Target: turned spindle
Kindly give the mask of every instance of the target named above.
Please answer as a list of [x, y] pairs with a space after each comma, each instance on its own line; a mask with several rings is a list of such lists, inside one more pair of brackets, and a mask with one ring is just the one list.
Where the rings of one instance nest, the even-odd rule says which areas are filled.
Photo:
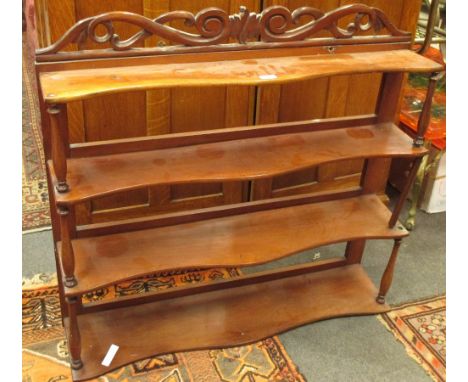
[[77, 314], [78, 305], [79, 301], [77, 296], [73, 296], [71, 297], [67, 297], [66, 300], [68, 305], [69, 317], [68, 348], [69, 346], [71, 368], [76, 370], [81, 368], [83, 364], [81, 360], [81, 339], [78, 325]]
[[393, 277], [394, 269], [398, 253], [399, 248], [401, 244], [402, 239], [395, 239], [394, 244], [390, 258], [381, 280], [379, 292], [376, 301], [380, 304], [385, 304], [385, 297], [391, 285]]
[[426, 95], [421, 113], [419, 117], [417, 128], [417, 135], [414, 141], [414, 146], [419, 147], [423, 146], [424, 142], [424, 137], [428, 128], [430, 123], [432, 102], [437, 82], [442, 74], [439, 73], [433, 73], [430, 77]]
[[56, 190], [61, 193], [67, 192], [69, 188], [66, 181], [67, 169], [68, 137], [67, 128], [67, 110], [65, 104], [56, 104], [48, 107], [47, 111], [49, 115], [51, 126], [52, 159], [55, 175], [57, 179]]
[[74, 257], [73, 249], [71, 241], [72, 217], [67, 207], [59, 206], [57, 210], [60, 219], [61, 233], [61, 262], [63, 271], [65, 275], [64, 282], [65, 286], [69, 287], [73, 287], [77, 285], [77, 281], [74, 275], [75, 262]]

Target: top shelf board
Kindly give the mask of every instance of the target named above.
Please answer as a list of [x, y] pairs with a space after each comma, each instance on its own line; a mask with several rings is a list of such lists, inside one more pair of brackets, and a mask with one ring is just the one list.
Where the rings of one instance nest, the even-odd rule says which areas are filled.
[[334, 75], [379, 72], [436, 72], [444, 69], [441, 65], [410, 50], [391, 50], [374, 52], [326, 54], [220, 61], [138, 65], [108, 68], [80, 69], [40, 73], [40, 81], [45, 101], [49, 103], [61, 103], [114, 93], [160, 88], [177, 87], [229, 85], [250, 85], [277, 84]]

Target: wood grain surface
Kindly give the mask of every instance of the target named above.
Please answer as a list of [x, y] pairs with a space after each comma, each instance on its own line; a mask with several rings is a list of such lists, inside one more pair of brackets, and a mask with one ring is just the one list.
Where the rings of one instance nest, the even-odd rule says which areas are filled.
[[198, 63], [159, 64], [153, 65], [121, 67], [113, 68], [111, 72], [108, 68], [69, 70], [61, 72], [40, 73], [40, 80], [45, 101], [49, 103], [59, 103], [88, 98], [92, 96], [158, 88], [227, 85], [253, 85], [283, 83], [335, 75], [376, 72], [406, 71], [411, 72], [434, 72], [442, 68], [439, 64], [409, 50], [398, 50], [394, 51], [353, 53], [344, 54], [300, 56], [225, 61]]
[[[73, 371], [73, 381], [79, 381], [100, 375], [125, 364], [154, 355], [189, 350], [225, 347], [249, 343], [304, 324], [332, 317], [386, 312], [390, 307], [375, 302], [377, 290], [360, 265], [353, 265], [325, 271], [257, 284], [124, 308], [86, 314], [79, 317], [79, 324], [81, 335], [83, 368]], [[109, 367], [105, 367], [100, 364], [112, 343], [121, 346]], [[65, 321], [67, 333], [69, 330], [68, 321]]]
[[[199, 88], [157, 89], [92, 99], [68, 103], [68, 117], [71, 142], [88, 142], [100, 136], [106, 137], [124, 138], [141, 133], [151, 135], [216, 128], [243, 126], [253, 123], [254, 109], [258, 123], [281, 122], [374, 112], [380, 74], [346, 75], [295, 82], [284, 85], [270, 85], [255, 87], [238, 86], [205, 88], [204, 92]], [[216, 6], [230, 13], [238, 12], [240, 6], [244, 5], [251, 11], [260, 12], [271, 5], [281, 5], [294, 9], [304, 6], [316, 7], [325, 12], [356, 1], [350, 0], [253, 0], [218, 0], [211, 2], [204, 0], [169, 0], [165, 1], [145, 0], [95, 1], [91, 0], [35, 0], [39, 40], [39, 48], [58, 40], [80, 18], [90, 17], [106, 11], [125, 11], [141, 13], [152, 19], [166, 12], [184, 9], [195, 13], [208, 6]], [[123, 193], [80, 204], [75, 213], [79, 224], [142, 216], [147, 214], [225, 204], [234, 200], [238, 202], [247, 200], [249, 194], [245, 192], [249, 184], [245, 182], [234, 186], [225, 184], [159, 186], [148, 189]], [[251, 195], [282, 195], [341, 187], [347, 176], [359, 178], [362, 167], [362, 160], [348, 160], [343, 162], [322, 165], [314, 169], [279, 176], [269, 182], [272, 188], [258, 187], [259, 180], [251, 183]], [[360, 0], [359, 2], [382, 9], [399, 29], [414, 32], [422, 0]], [[116, 32], [124, 38], [129, 37], [133, 29], [116, 23]], [[145, 48], [169, 43], [163, 39], [153, 37], [145, 41]], [[43, 122], [44, 140], [46, 148], [50, 139], [47, 128], [47, 123]], [[184, 23], [171, 23], [175, 27], [185, 29]], [[344, 19], [340, 26], [344, 28], [351, 19]], [[66, 47], [67, 51], [77, 48], [71, 45]], [[59, 229], [53, 228], [57, 238]], [[132, 124], [132, 129], [128, 129], [129, 120]], [[324, 33], [316, 37], [326, 37]]]
[[[379, 157], [420, 156], [427, 151], [423, 148], [414, 148], [411, 139], [391, 123], [376, 125], [273, 136], [182, 147], [168, 149], [84, 158], [73, 158], [68, 160], [68, 179], [69, 191], [65, 193], [56, 192], [56, 200], [58, 204], [73, 203], [94, 197], [121, 191], [135, 189], [150, 185], [191, 183], [230, 180], [242, 180], [263, 178], [324, 163], [347, 159]], [[54, 174], [52, 161], [47, 163]]]
[[255, 212], [215, 219], [211, 219], [190, 223], [124, 233], [72, 240], [72, 244], [75, 256], [75, 274], [78, 284], [74, 287], [65, 289], [67, 294], [82, 294], [94, 289], [137, 276], [171, 270], [216, 267], [245, 266], [265, 263], [318, 246], [360, 238], [372, 239], [379, 238], [400, 238], [406, 236], [408, 232], [397, 227], [390, 229], [388, 223], [391, 213], [376, 195], [365, 195], [358, 197]]

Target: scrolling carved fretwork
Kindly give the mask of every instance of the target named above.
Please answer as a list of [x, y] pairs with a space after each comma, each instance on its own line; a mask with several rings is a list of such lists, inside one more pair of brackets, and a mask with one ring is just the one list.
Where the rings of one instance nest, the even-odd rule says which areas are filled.
[[[132, 49], [141, 41], [152, 36], [157, 36], [177, 45], [192, 47], [202, 47], [228, 43], [232, 38], [239, 44], [247, 44], [249, 40], [266, 43], [288, 43], [307, 40], [319, 31], [328, 30], [335, 39], [348, 39], [356, 36], [359, 32], [373, 30], [375, 34], [385, 27], [389, 36], [400, 37], [410, 37], [409, 33], [400, 30], [390, 22], [386, 15], [379, 9], [362, 4], [350, 4], [326, 13], [311, 7], [301, 7], [293, 11], [283, 6], [271, 6], [259, 13], [251, 12], [242, 6], [239, 13], [230, 15], [221, 9], [213, 7], [204, 9], [195, 14], [185, 11], [176, 11], [165, 13], [154, 19], [150, 19], [141, 15], [128, 12], [109, 12], [81, 20], [68, 30], [60, 39], [50, 46], [37, 50], [37, 56], [60, 53], [67, 45], [74, 43], [79, 44], [89, 39], [99, 44], [109, 43], [113, 51], [123, 51]], [[124, 22], [140, 27], [141, 31], [124, 40], [114, 31], [114, 22]], [[185, 25], [194, 29], [193, 33], [177, 29], [167, 24], [181, 19]], [[354, 16], [345, 28], [339, 26], [338, 22], [345, 17]], [[105, 28], [105, 34], [98, 34], [96, 28], [101, 25]], [[301, 20], [305, 17], [311, 20], [301, 25]]]

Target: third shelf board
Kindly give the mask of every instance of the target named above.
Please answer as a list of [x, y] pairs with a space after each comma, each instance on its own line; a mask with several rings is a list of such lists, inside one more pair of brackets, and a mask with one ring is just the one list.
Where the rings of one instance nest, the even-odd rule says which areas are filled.
[[75, 274], [78, 284], [74, 287], [65, 289], [66, 295], [79, 295], [107, 285], [139, 276], [168, 270], [219, 267], [244, 266], [264, 263], [319, 246], [362, 238], [369, 239], [387, 239], [404, 237], [409, 233], [399, 224], [394, 228], [387, 228], [391, 213], [376, 195], [371, 194], [351, 198], [286, 207], [188, 223], [129, 232], [72, 240], [75, 257]]
[[[274, 176], [326, 163], [348, 159], [383, 157], [398, 157], [421, 156], [427, 152], [426, 148], [415, 148], [411, 139], [392, 124], [378, 124], [336, 129], [270, 136], [155, 150], [100, 156], [67, 159], [68, 168], [67, 179], [70, 190], [65, 193], [54, 193], [57, 204], [72, 204], [92, 198], [123, 191], [161, 184], [203, 183], [223, 181], [252, 180]], [[48, 165], [51, 170], [52, 182], [56, 182], [52, 164], [49, 160]]]

